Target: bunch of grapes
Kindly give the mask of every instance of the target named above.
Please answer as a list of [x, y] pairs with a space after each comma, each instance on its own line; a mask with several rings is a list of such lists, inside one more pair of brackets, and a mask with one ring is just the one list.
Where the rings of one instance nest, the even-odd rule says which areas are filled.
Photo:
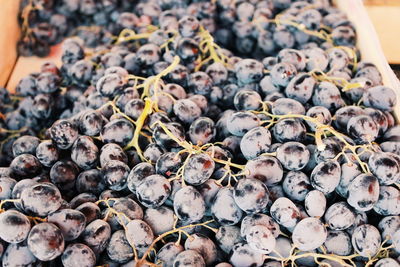
[[[39, 71], [21, 79], [14, 95], [0, 89], [0, 259], [3, 267], [20, 266], [54, 266], [77, 267], [111, 266], [132, 267], [160, 266], [165, 267], [202, 267], [355, 266], [400, 267], [400, 126], [396, 125], [393, 113], [396, 106], [396, 89], [385, 86], [376, 65], [363, 61], [356, 47], [356, 30], [342, 12], [325, 0], [178, 1], [162, 0], [140, 1], [99, 1], [83, 0], [43, 1], [26, 1], [41, 8], [29, 9], [29, 21], [44, 17], [58, 21], [63, 15], [68, 23], [51, 23], [52, 27], [75, 27], [80, 23], [98, 23], [100, 28], [86, 27], [74, 28], [82, 34], [62, 41], [62, 66], [46, 62]], [[78, 22], [69, 25], [71, 13]]]

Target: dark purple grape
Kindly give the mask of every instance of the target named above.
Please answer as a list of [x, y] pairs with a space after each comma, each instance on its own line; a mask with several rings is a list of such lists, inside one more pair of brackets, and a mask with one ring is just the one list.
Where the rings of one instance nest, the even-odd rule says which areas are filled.
[[79, 243], [74, 243], [67, 246], [61, 257], [62, 262], [63, 266], [68, 267], [80, 266], [85, 267], [94, 267], [96, 264], [96, 256], [92, 250], [87, 246], [83, 244]]
[[214, 171], [215, 167], [215, 163], [213, 159], [209, 155], [205, 153], [200, 153], [202, 154], [198, 154], [191, 156], [184, 168], [183, 175], [183, 179], [188, 183], [194, 185], [199, 185], [205, 182], [210, 178]]
[[73, 161], [67, 160], [63, 160], [55, 163], [52, 167], [50, 171], [50, 178], [53, 184], [55, 184], [59, 189], [64, 191], [67, 190], [74, 188], [76, 179], [79, 173], [79, 168]]
[[27, 188], [22, 191], [20, 198], [22, 206], [26, 213], [44, 217], [60, 208], [62, 203], [62, 200], [60, 192], [56, 186], [50, 183], [39, 183]]
[[23, 177], [27, 178], [32, 177], [39, 173], [41, 171], [42, 167], [42, 166], [39, 160], [34, 156], [30, 154], [22, 154], [20, 155], [15, 157], [11, 163], [10, 164], [10, 170], [12, 173], [12, 175], [18, 177], [23, 178]]
[[110, 160], [105, 163], [101, 170], [105, 183], [110, 189], [120, 191], [126, 188], [127, 186], [127, 180], [129, 173], [129, 167], [124, 163], [120, 161], [116, 160]]
[[37, 158], [43, 166], [48, 167], [50, 167], [59, 160], [59, 154], [56, 144], [55, 146], [51, 140], [44, 140], [37, 146], [36, 151], [36, 156]]
[[35, 257], [42, 261], [49, 261], [54, 259], [63, 253], [64, 249], [64, 238], [62, 233], [60, 229], [55, 225], [51, 223], [44, 222], [33, 226], [29, 234], [28, 239], [28, 247], [29, 249]]
[[5, 241], [9, 243], [20, 243], [26, 239], [31, 229], [31, 225], [29, 219], [22, 213], [18, 211], [14, 210], [8, 210], [0, 213], [0, 238]]
[[85, 215], [81, 212], [76, 210], [68, 209], [62, 209], [48, 215], [47, 221], [56, 225], [61, 231], [64, 237], [65, 241], [70, 241], [74, 240], [79, 237], [79, 236], [83, 231], [86, 225], [86, 220]]

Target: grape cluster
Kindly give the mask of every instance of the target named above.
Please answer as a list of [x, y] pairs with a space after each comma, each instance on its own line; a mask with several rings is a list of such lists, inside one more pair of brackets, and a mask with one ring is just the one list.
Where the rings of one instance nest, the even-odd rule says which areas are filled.
[[[111, 266], [216, 267], [338, 266], [400, 267], [400, 127], [395, 123], [396, 89], [385, 86], [378, 68], [371, 63], [364, 62], [356, 47], [356, 32], [351, 22], [327, 0], [176, 1], [164, 0], [138, 1], [104, 1], [82, 0], [45, 1], [31, 0], [22, 2], [23, 29], [40, 41], [52, 44], [73, 32], [79, 36], [62, 41], [61, 67], [46, 62], [39, 71], [21, 79], [14, 95], [0, 88], [0, 259], [3, 266]], [[19, 48], [38, 47], [24, 39]]]

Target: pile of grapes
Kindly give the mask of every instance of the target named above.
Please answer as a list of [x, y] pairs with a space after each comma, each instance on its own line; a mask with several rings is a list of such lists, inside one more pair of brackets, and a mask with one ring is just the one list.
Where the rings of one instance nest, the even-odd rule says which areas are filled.
[[[130, 267], [193, 267], [214, 266], [218, 267], [345, 266], [400, 267], [400, 129], [392, 113], [396, 105], [395, 89], [383, 85], [381, 73], [372, 63], [364, 62], [356, 46], [356, 31], [343, 13], [325, 0], [222, 0], [210, 1], [164, 0], [123, 1], [111, 0], [71, 0], [49, 1], [23, 1], [23, 29], [26, 37], [52, 44], [67, 34], [77, 34], [62, 43], [62, 67], [47, 62], [40, 70], [21, 79], [14, 95], [0, 89], [0, 252], [1, 266]], [[25, 40], [19, 45], [32, 54], [42, 47], [35, 40], [27, 46]]]

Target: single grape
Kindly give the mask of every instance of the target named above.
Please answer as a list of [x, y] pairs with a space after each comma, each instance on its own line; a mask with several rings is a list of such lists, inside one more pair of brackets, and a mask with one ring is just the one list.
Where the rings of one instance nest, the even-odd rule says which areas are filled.
[[243, 238], [245, 238], [247, 234], [249, 229], [253, 226], [258, 225], [262, 225], [268, 228], [272, 233], [275, 238], [278, 237], [281, 232], [280, 231], [279, 225], [269, 216], [265, 214], [259, 213], [255, 213], [257, 214], [246, 215], [248, 216], [244, 217], [241, 223], [240, 234]]
[[376, 152], [370, 156], [368, 161], [368, 165], [371, 171], [376, 177], [381, 185], [390, 185], [394, 183], [400, 179], [400, 164], [390, 153], [384, 152]]
[[169, 196], [171, 192], [171, 186], [169, 181], [164, 177], [160, 175], [157, 174], [148, 176], [142, 180], [136, 188], [136, 195], [139, 202], [143, 205], [148, 208], [156, 208], [161, 206], [166, 200]]
[[107, 253], [107, 254], [110, 258], [112, 260], [119, 263], [124, 263], [128, 261], [132, 258], [133, 254], [133, 249], [131, 245], [128, 241], [125, 235], [125, 231], [123, 230], [118, 230], [113, 233], [108, 244], [106, 249]]
[[312, 172], [310, 177], [311, 185], [316, 189], [326, 194], [333, 192], [338, 185], [340, 181], [341, 170], [340, 165], [337, 161], [331, 160], [330, 161], [322, 162], [317, 165]]
[[59, 149], [66, 149], [70, 148], [78, 137], [78, 130], [76, 125], [67, 120], [59, 120], [55, 122], [54, 122], [50, 129], [50, 135], [52, 140], [56, 145]]
[[373, 208], [375, 212], [381, 215], [387, 216], [390, 215], [400, 215], [400, 191], [396, 188], [392, 186], [380, 186], [379, 191], [379, 197]]
[[91, 169], [97, 165], [99, 150], [98, 148], [93, 141], [91, 137], [87, 136], [81, 136], [76, 139], [71, 149], [71, 159], [81, 168], [85, 170]]
[[291, 228], [295, 227], [298, 222], [300, 218], [300, 212], [299, 210], [293, 202], [289, 199], [284, 197], [281, 197], [276, 200], [273, 203], [270, 209], [270, 213], [273, 218], [281, 225], [287, 228]]
[[278, 142], [283, 143], [291, 141], [301, 142], [305, 140], [306, 134], [306, 128], [304, 124], [298, 119], [294, 118], [288, 118], [286, 119], [282, 119], [277, 122], [273, 128], [273, 135]]
[[150, 226], [152, 230], [155, 235], [160, 235], [173, 229], [175, 219], [173, 210], [165, 206], [160, 206], [162, 207], [154, 208], [150, 208], [146, 209], [144, 215], [143, 220]]
[[186, 239], [184, 246], [186, 250], [193, 250], [198, 252], [202, 257], [207, 265], [211, 265], [212, 264], [216, 261], [217, 257], [217, 249], [213, 241], [206, 236], [198, 233], [194, 233], [196, 234], [191, 235], [191, 238]]
[[249, 160], [257, 157], [264, 153], [268, 152], [271, 144], [271, 135], [268, 129], [261, 127], [256, 127], [247, 132], [242, 138], [240, 143], [240, 147], [241, 151], [245, 157], [245, 158]]
[[201, 254], [194, 250], [186, 250], [181, 252], [176, 256], [176, 257], [173, 263], [173, 267], [187, 266], [190, 267], [205, 267], [206, 265], [204, 260], [201, 255]]
[[379, 193], [380, 187], [377, 178], [371, 175], [365, 174], [360, 174], [351, 182], [349, 186], [347, 202], [358, 211], [366, 211], [371, 210], [379, 198]]
[[64, 249], [64, 238], [60, 229], [55, 225], [51, 223], [43, 222], [45, 223], [40, 223], [32, 227], [27, 240], [29, 249], [35, 257], [42, 261], [49, 261], [54, 259], [63, 253]]
[[316, 190], [312, 190], [307, 193], [304, 200], [304, 206], [306, 211], [309, 216], [314, 217], [322, 217], [325, 212], [327, 204], [327, 201], [325, 195], [320, 191]]
[[20, 243], [18, 244], [9, 244], [6, 249], [2, 258], [1, 257], [3, 267], [22, 266], [34, 266], [34, 265], [37, 261], [37, 259], [32, 253], [28, 247], [28, 245], [24, 243]]
[[306, 146], [301, 143], [297, 142], [286, 142], [278, 148], [276, 152], [277, 154], [276, 156], [281, 163], [286, 169], [294, 171], [301, 170], [306, 166], [308, 162], [310, 157], [310, 153]]
[[386, 216], [379, 222], [378, 227], [381, 233], [382, 240], [386, 240], [387, 244], [391, 244], [392, 242], [392, 238], [393, 234], [398, 230], [396, 229], [400, 229], [400, 216]]
[[286, 175], [283, 181], [282, 186], [283, 190], [290, 199], [294, 201], [304, 201], [308, 192], [312, 189], [310, 182], [310, 180], [308, 176], [302, 172], [298, 171], [291, 171], [286, 174]]
[[248, 112], [236, 112], [229, 116], [229, 117], [226, 123], [227, 130], [232, 134], [238, 136], [242, 136], [252, 129], [259, 126], [260, 124], [260, 120], [257, 116], [252, 113], [247, 111]]
[[59, 160], [59, 153], [56, 146], [51, 140], [43, 140], [36, 148], [36, 156], [37, 158], [43, 166], [48, 167], [50, 167]]
[[86, 219], [85, 215], [81, 212], [76, 210], [68, 209], [62, 209], [48, 215], [47, 220], [48, 222], [52, 223], [58, 227], [61, 231], [64, 237], [65, 241], [69, 241], [74, 240], [79, 237], [79, 236], [83, 231], [86, 225]]
[[222, 225], [235, 225], [241, 220], [243, 212], [237, 205], [234, 199], [234, 188], [221, 187], [215, 196], [211, 204], [211, 212], [216, 221]]
[[175, 242], [169, 242], [167, 243], [161, 247], [156, 256], [155, 262], [159, 262], [162, 263], [162, 267], [173, 267], [173, 263], [178, 254], [185, 250], [184, 249], [180, 244], [176, 244]]
[[65, 249], [61, 257], [61, 259], [63, 266], [68, 267], [80, 266], [85, 267], [94, 267], [96, 264], [96, 256], [92, 250], [87, 246], [83, 244], [79, 243], [75, 243], [68, 245]]
[[247, 213], [256, 213], [261, 211], [267, 206], [269, 198], [269, 193], [266, 185], [261, 181], [257, 179], [251, 178], [245, 178], [239, 180], [235, 187], [233, 197], [237, 205], [240, 208]]
[[236, 226], [230, 225], [222, 225], [222, 226], [218, 228], [218, 232], [215, 234], [215, 238], [219, 248], [221, 248], [224, 252], [229, 254], [231, 251], [234, 245], [242, 241], [243, 240], [241, 236], [240, 235], [240, 228]]
[[100, 153], [100, 165], [103, 166], [109, 161], [112, 160], [118, 160], [126, 164], [128, 163], [128, 158], [126, 154], [120, 146], [114, 143], [108, 143], [110, 144], [106, 144], [101, 148]]
[[136, 248], [140, 257], [142, 256], [152, 243], [154, 239], [154, 235], [149, 225], [145, 222], [141, 220], [132, 220], [126, 225], [126, 229], [125, 234], [128, 242], [135, 245]]
[[244, 171], [246, 174], [246, 178], [253, 178], [258, 179], [265, 183], [268, 186], [279, 183], [283, 177], [283, 169], [279, 161], [275, 157], [269, 156], [260, 156], [256, 158], [251, 160], [246, 163]]
[[200, 153], [202, 154], [197, 154], [190, 157], [186, 164], [184, 168], [183, 175], [183, 179], [188, 183], [194, 185], [199, 185], [207, 181], [211, 176], [215, 168], [215, 163], [211, 157], [206, 153]]
[[178, 190], [175, 195], [173, 204], [175, 213], [178, 218], [187, 222], [195, 222], [200, 220], [203, 218], [205, 211], [205, 204], [204, 200], [201, 195], [194, 187], [190, 186], [185, 186]]
[[378, 252], [380, 248], [381, 244], [381, 237], [379, 231], [372, 225], [368, 224], [364, 224], [355, 228], [351, 238], [353, 247], [355, 251], [359, 254], [364, 257], [371, 257], [375, 256]]
[[309, 217], [311, 218], [306, 218], [300, 221], [295, 227], [293, 231], [292, 238], [294, 245], [303, 251], [311, 250], [315, 249], [319, 247], [326, 241], [327, 237], [327, 231], [323, 223], [317, 218]]
[[120, 191], [126, 188], [127, 186], [127, 180], [129, 173], [129, 167], [124, 163], [120, 161], [116, 160], [110, 160], [105, 163], [101, 170], [105, 183], [110, 189]]
[[40, 216], [46, 216], [51, 213], [59, 209], [62, 203], [62, 199], [61, 194], [57, 187], [50, 183], [40, 183], [32, 186], [23, 190], [20, 197], [22, 206], [25, 212], [35, 215]]
[[343, 256], [347, 256], [351, 254], [353, 250], [353, 249], [351, 241], [351, 237], [346, 232], [342, 231], [335, 231], [330, 230], [328, 233], [326, 240], [323, 245], [328, 253]]
[[356, 215], [354, 211], [351, 208], [346, 202], [337, 202], [330, 206], [327, 210], [324, 216], [325, 220], [328, 225], [329, 228], [333, 230], [343, 230], [348, 228], [354, 224], [355, 223]]
[[230, 263], [234, 266], [253, 266], [258, 267], [263, 265], [264, 259], [263, 254], [257, 252], [252, 249], [251, 248], [247, 243], [241, 242], [234, 245], [230, 257]]
[[105, 249], [109, 240], [111, 236], [111, 229], [110, 225], [106, 222], [102, 220], [98, 219], [96, 219], [87, 225], [81, 236], [83, 243], [90, 247], [93, 251], [95, 254], [100, 253]]
[[0, 238], [5, 241], [9, 243], [20, 243], [26, 239], [31, 229], [31, 225], [29, 219], [22, 213], [18, 211], [14, 210], [8, 210], [0, 213]]

